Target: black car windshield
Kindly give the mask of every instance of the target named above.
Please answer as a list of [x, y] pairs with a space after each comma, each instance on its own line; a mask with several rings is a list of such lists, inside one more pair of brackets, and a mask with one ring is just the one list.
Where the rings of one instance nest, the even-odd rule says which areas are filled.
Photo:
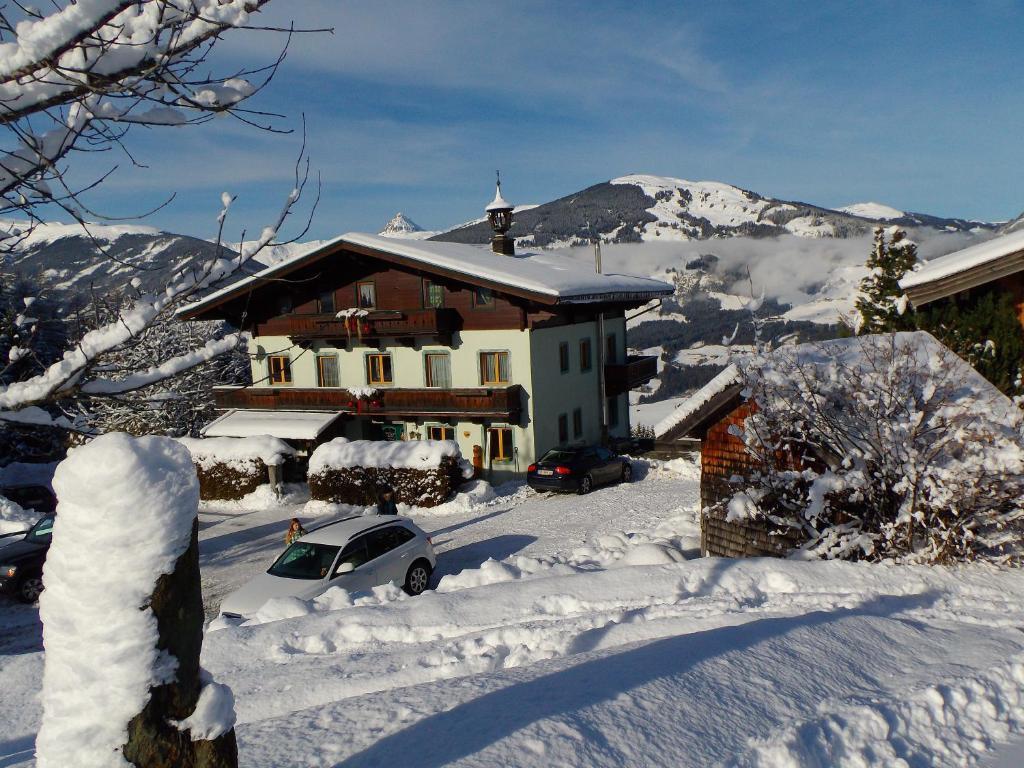
[[51, 515], [40, 519], [30, 530], [25, 536], [25, 540], [33, 543], [42, 544], [50, 543], [52, 536], [52, 531], [54, 519]]
[[540, 460], [542, 462], [564, 463], [573, 461], [577, 457], [578, 453], [577, 451], [573, 451], [553, 449], [547, 452]]
[[267, 572], [272, 575], [286, 578], [316, 580], [326, 577], [340, 547], [304, 542], [300, 540], [293, 543], [277, 560]]

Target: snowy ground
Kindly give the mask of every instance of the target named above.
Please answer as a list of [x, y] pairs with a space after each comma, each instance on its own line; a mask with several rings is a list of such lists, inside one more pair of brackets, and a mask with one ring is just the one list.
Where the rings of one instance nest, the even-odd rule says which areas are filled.
[[[1024, 740], [1024, 573], [983, 567], [917, 568], [764, 560], [691, 559], [696, 542], [696, 471], [683, 465], [681, 473], [655, 469], [631, 485], [600, 489], [588, 497], [544, 497], [514, 486], [489, 504], [455, 504], [434, 513], [413, 513], [438, 546], [440, 571], [434, 592], [409, 600], [385, 588], [355, 601], [339, 590], [316, 603], [288, 605], [280, 620], [207, 632], [203, 664], [236, 691], [242, 764], [249, 766], [625, 766], [958, 765], [1019, 766]], [[257, 571], [280, 549], [287, 517], [304, 515], [297, 495], [286, 504], [262, 510], [230, 505], [204, 509], [201, 549], [207, 607]], [[0, 687], [4, 692], [5, 727], [0, 735], [0, 766], [31, 765], [42, 657], [37, 611], [4, 601], [0, 606]]]

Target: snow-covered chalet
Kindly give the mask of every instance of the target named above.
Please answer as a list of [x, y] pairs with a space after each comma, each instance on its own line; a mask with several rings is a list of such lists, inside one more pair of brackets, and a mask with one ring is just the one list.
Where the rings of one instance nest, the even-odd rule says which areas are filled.
[[629, 433], [628, 391], [656, 376], [656, 358], [627, 355], [626, 312], [674, 292], [669, 284], [650, 278], [597, 272], [585, 262], [551, 252], [517, 251], [509, 232], [513, 207], [502, 198], [500, 184], [495, 199], [485, 210], [495, 232], [490, 247], [349, 233], [248, 276], [178, 311], [181, 320], [225, 320], [249, 333], [253, 386], [217, 388], [215, 405], [225, 413], [203, 431], [206, 436], [273, 435], [307, 450], [331, 438], [404, 440], [453, 439], [485, 475], [500, 481], [521, 473], [550, 447], [592, 442]]

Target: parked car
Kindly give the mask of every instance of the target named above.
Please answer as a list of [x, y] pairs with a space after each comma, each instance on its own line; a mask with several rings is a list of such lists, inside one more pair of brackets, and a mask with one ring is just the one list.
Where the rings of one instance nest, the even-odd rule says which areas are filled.
[[364, 591], [391, 582], [400, 585], [409, 595], [418, 595], [428, 587], [437, 560], [429, 537], [408, 518], [394, 515], [374, 515], [344, 518], [315, 528], [291, 544], [265, 573], [259, 575], [223, 600], [220, 614], [232, 618], [250, 617], [270, 599], [287, 596], [310, 599], [337, 585], [351, 591]]
[[527, 482], [530, 487], [539, 491], [563, 491], [587, 494], [597, 485], [614, 482], [630, 482], [632, 478], [632, 467], [629, 459], [618, 455], [601, 446], [586, 446], [574, 448], [561, 448], [549, 450], [537, 463], [528, 465]]
[[36, 522], [34, 526], [25, 534], [23, 539], [7, 545], [0, 549], [0, 591], [12, 594], [24, 603], [32, 603], [36, 601], [43, 590], [42, 575], [43, 567], [52, 537], [54, 515], [46, 515]]
[[8, 485], [0, 488], [0, 494], [25, 509], [30, 509], [42, 514], [52, 513], [56, 508], [57, 500], [51, 488], [40, 484], [22, 484], [18, 485]]

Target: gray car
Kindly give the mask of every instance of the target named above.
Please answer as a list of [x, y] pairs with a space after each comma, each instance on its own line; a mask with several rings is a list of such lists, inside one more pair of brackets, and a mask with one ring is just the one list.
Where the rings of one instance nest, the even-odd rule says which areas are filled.
[[278, 597], [314, 598], [335, 585], [352, 592], [366, 591], [390, 582], [400, 585], [408, 594], [417, 595], [427, 589], [436, 561], [430, 538], [408, 518], [394, 515], [375, 515], [344, 518], [315, 528], [287, 548], [268, 570], [228, 596], [221, 605], [221, 614], [231, 618], [250, 617], [269, 600]]

